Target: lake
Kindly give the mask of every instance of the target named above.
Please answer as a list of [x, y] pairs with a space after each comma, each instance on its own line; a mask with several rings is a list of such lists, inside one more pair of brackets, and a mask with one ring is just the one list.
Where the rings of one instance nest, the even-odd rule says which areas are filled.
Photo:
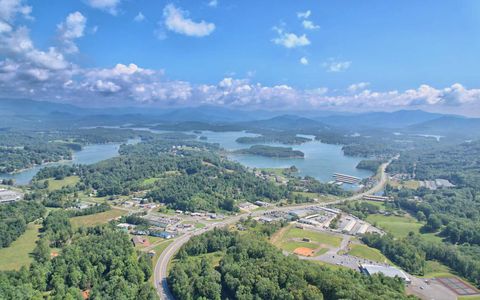
[[[368, 177], [372, 175], [371, 171], [357, 169], [356, 166], [363, 158], [357, 157], [352, 157], [344, 155], [341, 145], [332, 145], [313, 140], [304, 144], [287, 146], [279, 143], [259, 143], [263, 145], [286, 147], [291, 147], [296, 150], [300, 150], [305, 154], [305, 158], [274, 158], [255, 155], [233, 154], [228, 154], [229, 158], [242, 164], [252, 168], [283, 168], [295, 165], [299, 170], [298, 175], [303, 176], [311, 176], [323, 182], [331, 181], [334, 173], [342, 173], [362, 178]], [[221, 144], [219, 145], [229, 151], [250, 147], [251, 145], [237, 143], [235, 140], [240, 137], [247, 136], [257, 136], [259, 135], [242, 132], [218, 132], [204, 131], [198, 136], [206, 136], [208, 142]], [[304, 136], [313, 139], [313, 136]]]
[[[294, 165], [299, 170], [298, 175], [303, 176], [311, 176], [323, 182], [331, 181], [334, 173], [342, 173], [362, 178], [368, 177], [372, 175], [371, 171], [357, 169], [356, 166], [363, 158], [344, 156], [341, 145], [332, 145], [313, 140], [313, 141], [298, 145], [287, 146], [279, 143], [258, 143], [264, 145], [287, 147], [291, 147], [296, 150], [300, 150], [305, 154], [305, 158], [276, 158], [253, 155], [235, 154], [231, 153], [227, 154], [229, 158], [251, 168], [285, 168]], [[53, 163], [41, 166], [36, 166], [18, 173], [12, 174], [0, 174], [0, 178], [13, 178], [17, 184], [23, 185], [28, 184], [38, 171], [45, 166], [71, 165], [74, 164], [91, 164], [117, 156], [121, 143], [113, 143], [111, 144], [95, 144], [86, 146], [80, 151], [74, 153], [73, 160], [69, 161]], [[237, 143], [235, 139], [245, 136], [259, 136], [256, 134], [241, 132], [221, 132], [203, 131], [202, 134], [196, 134], [198, 137], [203, 136], [208, 137], [206, 142], [213, 143], [217, 143], [224, 149], [231, 151], [250, 147], [251, 145]], [[138, 143], [138, 139], [128, 141], [129, 144]], [[354, 186], [344, 185], [346, 189], [357, 188]], [[159, 133], [167, 131], [158, 131], [152, 130], [150, 131]], [[305, 136], [308, 137], [313, 139], [313, 136]], [[142, 128], [144, 131], [149, 129]]]
[[[0, 174], [0, 179], [14, 179], [16, 184], [21, 185], [27, 185], [37, 173], [43, 168], [49, 166], [69, 165], [78, 164], [92, 164], [107, 159], [117, 156], [121, 143], [110, 143], [108, 144], [95, 144], [84, 146], [82, 150], [78, 151], [73, 154], [73, 159], [69, 161], [66, 161], [50, 163], [33, 167], [14, 174]], [[131, 139], [126, 143], [131, 144], [138, 143], [141, 139]]]

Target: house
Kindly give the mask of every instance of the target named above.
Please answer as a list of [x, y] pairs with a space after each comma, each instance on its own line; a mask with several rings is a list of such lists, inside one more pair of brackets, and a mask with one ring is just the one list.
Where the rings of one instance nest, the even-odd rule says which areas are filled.
[[132, 239], [134, 246], [149, 246], [150, 244], [148, 240], [144, 237], [138, 236], [134, 236]]

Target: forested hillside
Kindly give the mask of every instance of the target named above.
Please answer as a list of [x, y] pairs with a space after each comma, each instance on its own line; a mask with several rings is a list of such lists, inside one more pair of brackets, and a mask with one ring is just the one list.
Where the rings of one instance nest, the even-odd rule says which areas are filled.
[[45, 208], [40, 203], [31, 201], [21, 201], [9, 204], [0, 204], [0, 248], [7, 247], [21, 235], [25, 232], [28, 223], [40, 218], [45, 214]]
[[[404, 287], [400, 279], [392, 279], [377, 275], [369, 277], [350, 270], [334, 270], [316, 265], [310, 262], [300, 260], [293, 256], [284, 256], [281, 252], [258, 235], [247, 234], [241, 235], [223, 230], [215, 230], [200, 236], [192, 238], [180, 251], [178, 258], [171, 271], [168, 279], [170, 287], [176, 298], [180, 300], [187, 299], [386, 299], [411, 299], [404, 292]], [[221, 258], [217, 266], [209, 258], [208, 253], [220, 252]]]
[[[29, 268], [24, 267], [19, 271], [0, 272], [0, 299], [16, 299], [21, 300], [42, 299], [46, 296], [50, 299], [83, 299], [83, 295], [87, 295], [91, 299], [137, 299], [144, 300], [157, 299], [157, 295], [148, 281], [152, 271], [150, 260], [145, 256], [138, 257], [127, 235], [106, 227], [100, 227], [74, 232], [67, 217], [60, 212], [51, 214], [44, 222], [44, 232], [34, 251], [35, 260]], [[50, 247], [63, 247], [58, 257], [51, 258]]]

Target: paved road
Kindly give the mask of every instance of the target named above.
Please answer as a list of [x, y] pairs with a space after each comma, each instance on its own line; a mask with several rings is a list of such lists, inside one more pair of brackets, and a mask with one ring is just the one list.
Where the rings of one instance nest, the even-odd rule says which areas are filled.
[[385, 172], [387, 166], [390, 164], [391, 160], [388, 162], [383, 164], [380, 168], [380, 178], [377, 184], [367, 191], [357, 194], [345, 199], [317, 204], [306, 204], [277, 207], [267, 210], [262, 210], [249, 213], [240, 214], [218, 222], [219, 223], [213, 223], [204, 228], [195, 230], [176, 239], [162, 252], [155, 266], [154, 275], [154, 283], [158, 294], [162, 300], [175, 300], [169, 289], [167, 282], [168, 271], [167, 269], [169, 263], [175, 254], [192, 236], [198, 235], [217, 227], [222, 227], [226, 225], [238, 222], [242, 217], [255, 216], [259, 216], [269, 212], [290, 210], [294, 208], [297, 209], [306, 208], [319, 205], [324, 206], [340, 203], [344, 201], [360, 200], [365, 195], [370, 195], [379, 192], [384, 188], [388, 178]]

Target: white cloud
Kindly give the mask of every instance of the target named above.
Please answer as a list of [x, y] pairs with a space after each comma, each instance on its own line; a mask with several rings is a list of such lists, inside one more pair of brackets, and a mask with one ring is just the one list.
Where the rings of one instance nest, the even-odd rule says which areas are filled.
[[24, 55], [33, 63], [41, 67], [53, 70], [60, 70], [64, 69], [68, 67], [68, 62], [63, 58], [65, 57], [54, 48], [52, 47], [46, 52], [35, 49], [33, 49]]
[[17, 14], [21, 14], [23, 17], [27, 18], [31, 18], [32, 7], [27, 5], [22, 4], [26, 1], [20, 0], [0, 0], [0, 20], [4, 22], [12, 22], [16, 16]]
[[68, 53], [73, 53], [78, 52], [78, 48], [74, 41], [76, 39], [83, 37], [86, 25], [87, 20], [79, 11], [72, 13], [67, 16], [66, 20], [58, 25], [58, 30], [60, 38], [64, 45], [64, 50]]
[[218, 0], [211, 0], [208, 2], [208, 6], [213, 7], [217, 7], [218, 5]]
[[[408, 108], [421, 108], [439, 111], [465, 111], [471, 114], [480, 115], [480, 89], [469, 89], [458, 82], [442, 89], [424, 84], [416, 88], [404, 90], [374, 91], [367, 89], [370, 83], [362, 82], [353, 84], [343, 90], [329, 90], [326, 86], [305, 90], [286, 85], [273, 85], [267, 86], [253, 81], [250, 74], [244, 79], [227, 76], [215, 84], [197, 84], [184, 81], [167, 79], [162, 70], [152, 70], [132, 64], [118, 64], [110, 68], [82, 68], [68, 61], [61, 49], [53, 47], [42, 49], [37, 48], [30, 37], [28, 27], [16, 25], [15, 19], [18, 15], [27, 16], [32, 9], [23, 8], [22, 2], [9, 0], [17, 4], [8, 6], [9, 12], [1, 11], [2, 17], [9, 17], [0, 34], [0, 97], [18, 98], [27, 97], [37, 100], [48, 100], [104, 106], [113, 106], [144, 104], [155, 106], [195, 106], [206, 104], [245, 108], [290, 109], [333, 109], [364, 110], [388, 110]], [[73, 41], [85, 34], [85, 21], [82, 14], [72, 13], [58, 28], [61, 39]], [[301, 37], [290, 38], [286, 32], [277, 28], [277, 33], [287, 41], [277, 41], [281, 45], [292, 48], [310, 43], [300, 41]], [[348, 61], [339, 61], [333, 58], [325, 61], [324, 66], [328, 71], [337, 72], [345, 70], [352, 64]], [[300, 57], [300, 63], [308, 63], [307, 57]], [[182, 19], [187, 20], [187, 12], [181, 12]], [[0, 8], [7, 7], [4, 1], [0, 0]]]
[[318, 29], [321, 27], [317, 25], [312, 22], [313, 21], [308, 20], [304, 20], [303, 19], [302, 24], [305, 29], [312, 30]]
[[329, 59], [327, 62], [323, 63], [323, 67], [327, 69], [328, 72], [342, 72], [348, 69], [351, 65], [352, 64], [351, 61], [338, 61], [333, 59]]
[[92, 91], [96, 92], [105, 93], [109, 93], [107, 94], [119, 92], [121, 89], [121, 87], [110, 81], [97, 80], [94, 85], [91, 86]]
[[347, 90], [351, 92], [356, 92], [362, 90], [363, 90], [369, 86], [371, 84], [368, 82], [358, 82], [360, 83], [351, 84], [348, 88]]
[[278, 37], [272, 39], [272, 42], [278, 45], [281, 45], [287, 48], [292, 48], [301, 47], [305, 46], [310, 45], [310, 41], [305, 34], [299, 35], [297, 35], [293, 33], [285, 32], [282, 28], [278, 27], [274, 27], [273, 30], [277, 31]]
[[145, 20], [145, 17], [142, 12], [140, 12], [135, 16], [134, 21], [137, 22], [141, 22]]
[[36, 69], [30, 69], [26, 71], [26, 74], [28, 74], [35, 78], [36, 80], [43, 81], [47, 80], [49, 78], [49, 74], [48, 70], [35, 68]]
[[8, 23], [1, 21], [0, 22], [0, 34], [5, 32], [9, 32], [13, 29], [12, 28]]
[[304, 12], [299, 12], [297, 13], [297, 17], [301, 19], [306, 19], [310, 17], [311, 16], [311, 12], [312, 11], [308, 10]]
[[121, 1], [122, 0], [85, 0], [86, 3], [93, 8], [99, 9], [107, 12], [113, 15], [117, 15], [118, 13], [118, 7]]
[[202, 37], [210, 35], [215, 29], [215, 24], [204, 21], [196, 22], [189, 18], [188, 19], [189, 14], [188, 12], [176, 7], [172, 3], [165, 6], [163, 12], [165, 25], [168, 30], [184, 35], [198, 37]]
[[300, 60], [300, 63], [303, 65], [308, 65], [309, 63], [308, 59], [306, 57], [302, 57]]

